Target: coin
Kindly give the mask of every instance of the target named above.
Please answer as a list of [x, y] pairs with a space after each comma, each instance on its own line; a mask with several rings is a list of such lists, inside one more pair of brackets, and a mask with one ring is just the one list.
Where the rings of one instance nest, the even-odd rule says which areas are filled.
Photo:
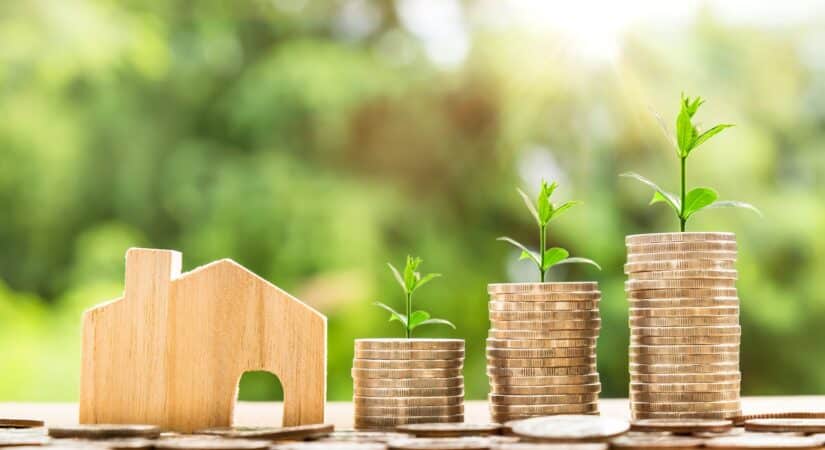
[[689, 449], [701, 447], [704, 441], [699, 438], [683, 436], [642, 434], [638, 433], [633, 433], [633, 435], [623, 435], [610, 440], [610, 448], [617, 449], [633, 450], [640, 449], [668, 449], [672, 450], [679, 449]]
[[487, 290], [489, 294], [504, 293], [547, 293], [595, 291], [598, 290], [598, 282], [544, 282], [542, 283], [498, 283], [488, 284]]
[[732, 308], [738, 308], [739, 304], [739, 299], [735, 296], [727, 297], [682, 298], [661, 298], [637, 299], [627, 298], [631, 311], [636, 311], [649, 308], [654, 309], [685, 308], [723, 307]]
[[528, 294], [491, 294], [488, 300], [497, 302], [518, 303], [574, 303], [573, 309], [584, 309], [586, 304], [598, 303], [601, 299], [601, 292], [597, 291], [592, 292], [564, 293]]
[[492, 385], [517, 386], [545, 386], [568, 385], [591, 384], [600, 382], [598, 373], [594, 370], [593, 373], [589, 373], [585, 375], [538, 376], [506, 376], [490, 375], [490, 380]]
[[281, 427], [221, 427], [204, 429], [196, 432], [198, 434], [214, 435], [229, 438], [259, 439], [274, 440], [300, 440], [310, 438], [317, 438], [329, 435], [334, 429], [334, 425], [330, 424], [313, 424], [309, 425], [304, 425]]
[[502, 427], [498, 424], [486, 423], [431, 423], [429, 424], [407, 424], [396, 427], [397, 432], [398, 431], [412, 434], [417, 437], [453, 437], [498, 435]]
[[788, 432], [815, 433], [825, 433], [825, 419], [821, 418], [768, 418], [764, 419], [753, 419], [747, 420], [744, 424], [745, 429], [749, 431], [768, 432]]
[[371, 378], [367, 379], [361, 378], [353, 378], [354, 388], [402, 388], [406, 389], [413, 388], [443, 388], [460, 387], [464, 385], [463, 375], [458, 377], [438, 378], [420, 378], [398, 379], [393, 379]]
[[0, 418], [0, 428], [32, 428], [45, 426], [43, 420], [30, 419], [8, 418]]
[[593, 367], [596, 363], [595, 353], [593, 356], [587, 357], [553, 358], [529, 358], [525, 359], [513, 358], [487, 358], [488, 366], [499, 368], [530, 368], [553, 367], [570, 367], [588, 365]]
[[789, 411], [784, 412], [741, 415], [731, 418], [734, 424], [741, 427], [747, 420], [756, 419], [781, 418], [790, 418], [797, 419], [808, 418], [825, 419], [825, 412], [815, 412]]
[[353, 403], [357, 406], [384, 406], [388, 407], [401, 406], [441, 406], [458, 405], [463, 404], [464, 399], [464, 395], [452, 396], [430, 396], [408, 397], [368, 397], [353, 395]]
[[656, 336], [639, 336], [631, 334], [630, 341], [632, 345], [709, 345], [732, 344], [739, 344], [740, 338], [739, 334], [733, 335], [699, 336], [674, 336], [670, 337]]
[[599, 300], [587, 301], [560, 301], [556, 302], [548, 301], [510, 301], [506, 299], [500, 300], [491, 300], [488, 303], [489, 310], [492, 311], [584, 311], [598, 310]]
[[[332, 442], [338, 443], [345, 442], [372, 443], [385, 443], [394, 439], [413, 437], [408, 433], [396, 432], [366, 431], [350, 430], [344, 430], [342, 431], [335, 431], [328, 436], [318, 441], [327, 443]], [[386, 450], [383, 446], [376, 450]], [[330, 450], [337, 450], [337, 446]], [[283, 447], [276, 447], [280, 449]]]
[[608, 450], [608, 445], [605, 443], [588, 443], [562, 444], [558, 443], [554, 444], [544, 443], [531, 443], [522, 441], [515, 443], [505, 443], [499, 444], [493, 449], [498, 450]]
[[548, 358], [560, 358], [583, 357], [595, 356], [596, 352], [595, 347], [569, 347], [565, 348], [553, 348], [543, 349], [539, 348], [533, 349], [509, 349], [487, 348], [487, 355], [488, 359], [495, 359]]
[[739, 362], [739, 353], [699, 354], [658, 354], [648, 355], [635, 353], [631, 351], [630, 356], [630, 361], [634, 363], [645, 364], [693, 364], [722, 363]]
[[599, 333], [599, 329], [567, 330], [506, 330], [491, 328], [488, 332], [489, 338], [500, 339], [580, 339], [593, 338], [597, 337]]
[[[325, 440], [313, 442], [300, 442], [280, 444], [272, 447], [273, 450], [386, 450], [385, 441], [356, 441], [351, 439], [356, 442], [331, 441]], [[352, 431], [358, 435], [387, 434], [395, 434], [393, 433], [369, 432], [360, 431]], [[387, 442], [393, 439], [388, 439]]]
[[740, 348], [738, 344], [723, 344], [719, 345], [632, 345], [629, 347], [630, 353], [648, 355], [680, 355], [687, 354], [691, 355], [725, 353], [738, 353]]
[[530, 368], [505, 368], [487, 367], [487, 375], [503, 377], [513, 377], [522, 376], [526, 377], [541, 376], [553, 376], [584, 375], [596, 372], [595, 364], [591, 365], [568, 367], [552, 367]]
[[212, 437], [183, 436], [185, 437], [166, 438], [155, 441], [155, 448], [161, 450], [267, 450], [273, 443], [268, 440], [238, 439], [219, 439]]
[[682, 260], [670, 260], [639, 262], [629, 262], [624, 265], [624, 272], [628, 274], [632, 273], [670, 271], [683, 270], [735, 270], [736, 266], [736, 261], [728, 260], [712, 260], [704, 259]]
[[82, 425], [51, 427], [48, 430], [48, 436], [55, 438], [73, 438], [96, 439], [132, 437], [157, 438], [160, 434], [160, 428], [154, 425], [104, 424], [82, 424]]
[[633, 420], [648, 419], [728, 419], [742, 413], [740, 410], [732, 410], [730, 411], [718, 411], [696, 412], [656, 412], [632, 411]]
[[592, 383], [576, 385], [558, 385], [536, 386], [527, 386], [491, 385], [491, 394], [516, 395], [553, 395], [576, 394], [598, 394], [601, 390], [601, 383]]
[[727, 269], [718, 270], [708, 269], [683, 269], [679, 270], [668, 270], [658, 271], [636, 272], [628, 272], [629, 279], [634, 280], [667, 280], [690, 279], [730, 279], [735, 280], [739, 277], [737, 270]]
[[450, 415], [463, 414], [464, 408], [464, 404], [453, 405], [431, 406], [394, 406], [390, 407], [380, 406], [371, 406], [355, 403], [354, 406], [356, 416], [387, 416], [394, 417], [417, 416], [446, 416]]
[[670, 392], [674, 393], [685, 392], [719, 392], [732, 390], [739, 391], [741, 382], [735, 381], [733, 382], [701, 383], [674, 383], [670, 384], [662, 383], [630, 383], [630, 390], [634, 392], [659, 392], [666, 393]]
[[719, 306], [711, 307], [699, 307], [689, 308], [685, 307], [679, 308], [641, 308], [631, 307], [629, 311], [631, 318], [676, 318], [702, 316], [702, 317], [709, 316], [713, 317], [720, 316], [739, 316], [739, 310], [738, 306], [723, 307]]
[[465, 345], [463, 339], [430, 339], [418, 338], [414, 339], [398, 338], [393, 338], [389, 339], [355, 339], [355, 345], [356, 351], [359, 350], [463, 350]]
[[461, 358], [446, 360], [369, 360], [355, 359], [352, 367], [360, 369], [459, 369], [463, 367], [464, 359]]
[[719, 241], [679, 242], [665, 242], [641, 244], [630, 244], [626, 246], [628, 254], [632, 254], [687, 252], [700, 251], [704, 252], [711, 251], [713, 252], [722, 251], [736, 252], [738, 248], [736, 241], [726, 240], [717, 240]]
[[504, 321], [511, 321], [540, 320], [544, 321], [561, 320], [588, 320], [599, 319], [599, 313], [598, 309], [590, 309], [592, 310], [574, 311], [490, 311], [489, 315], [491, 320]]
[[[108, 439], [103, 442], [106, 449], [111, 450], [137, 450], [154, 449], [156, 441], [154, 439], [138, 438], [118, 438], [114, 439]], [[52, 440], [52, 444], [56, 443]]]
[[497, 404], [522, 405], [547, 404], [569, 404], [596, 403], [598, 400], [598, 394], [570, 394], [548, 395], [519, 395], [497, 394], [490, 394], [489, 397], [490, 402]]
[[421, 397], [444, 396], [464, 396], [464, 385], [456, 387], [438, 388], [354, 388], [353, 395], [368, 397]]
[[739, 324], [739, 317], [734, 315], [729, 316], [703, 316], [655, 318], [637, 318], [631, 317], [629, 320], [630, 325], [636, 327], [681, 327], [704, 326], [730, 326]]
[[737, 280], [731, 279], [663, 279], [661, 280], [630, 280], [625, 282], [625, 290], [632, 290], [667, 289], [678, 289], [711, 288], [735, 288]]
[[596, 338], [562, 339], [500, 339], [491, 337], [486, 340], [488, 349], [535, 349], [540, 348], [544, 349], [561, 348], [570, 348], [585, 347], [590, 348], [595, 346], [596, 342]]
[[741, 381], [741, 375], [739, 371], [734, 372], [720, 373], [708, 373], [686, 374], [673, 373], [669, 374], [648, 374], [630, 373], [630, 379], [632, 383], [664, 383], [668, 384], [681, 383], [707, 383], [730, 382], [737, 382]]
[[822, 442], [815, 438], [800, 436], [773, 435], [764, 433], [750, 434], [712, 438], [705, 441], [705, 446], [709, 448], [727, 450], [752, 449], [768, 450], [779, 449], [818, 448], [822, 446]]
[[465, 354], [463, 350], [376, 350], [356, 349], [354, 357], [358, 359], [373, 360], [444, 360], [463, 359]]
[[583, 320], [554, 320], [532, 321], [506, 321], [493, 319], [490, 321], [493, 328], [504, 330], [580, 330], [599, 329], [601, 324], [601, 319]]
[[628, 431], [630, 427], [629, 421], [606, 417], [585, 415], [566, 415], [560, 416], [538, 417], [515, 422], [509, 425], [514, 434], [523, 437], [545, 441], [558, 441], [563, 442], [605, 439], [620, 435]]
[[739, 390], [727, 390], [729, 391], [705, 392], [652, 392], [630, 392], [630, 400], [633, 402], [667, 403], [672, 402], [707, 402], [730, 401], [739, 400]]
[[626, 236], [625, 241], [627, 245], [647, 244], [661, 242], [690, 242], [713, 241], [735, 241], [735, 234], [726, 232], [674, 232], [670, 233], [662, 233], [640, 234], [630, 235]]
[[494, 413], [535, 414], [543, 415], [564, 414], [579, 414], [589, 412], [598, 412], [598, 403], [582, 403], [560, 404], [531, 404], [527, 405], [513, 404], [504, 404], [490, 403], [490, 411]]
[[387, 447], [388, 450], [488, 450], [492, 449], [492, 442], [488, 440], [484, 439], [469, 437], [460, 437], [456, 438], [432, 438], [402, 439], [388, 442]]
[[681, 434], [701, 432], [724, 432], [732, 429], [733, 423], [728, 420], [700, 419], [642, 419], [631, 422], [631, 430], [649, 432], [668, 432], [677, 434]]
[[715, 261], [720, 260], [725, 261], [737, 261], [737, 251], [678, 251], [676, 252], [663, 252], [641, 253], [629, 253], [627, 256], [627, 263], [644, 262], [653, 262], [675, 260], [708, 260]]
[[626, 292], [629, 299], [637, 299], [641, 300], [648, 299], [664, 299], [687, 298], [725, 297], [737, 297], [737, 292], [736, 288], [664, 288], [658, 289], [635, 290]]
[[740, 405], [739, 399], [732, 401], [727, 401], [705, 402], [701, 401], [697, 402], [661, 403], [651, 403], [635, 401], [631, 402], [631, 410], [636, 411], [667, 412], [693, 412], [722, 411], [739, 409]]
[[630, 374], [703, 374], [712, 373], [733, 372], [739, 370], [739, 365], [736, 361], [735, 363], [694, 364], [643, 364], [629, 363]]
[[631, 336], [661, 336], [668, 337], [691, 336], [725, 336], [734, 335], [739, 336], [741, 333], [741, 327], [737, 325], [733, 326], [704, 326], [682, 327], [635, 327], [631, 328]]
[[458, 377], [462, 376], [462, 370], [458, 368], [426, 369], [368, 369], [354, 368], [351, 370], [353, 378], [370, 379], [385, 379], [414, 378], [418, 379], [429, 378], [445, 378]]
[[[35, 448], [39, 446], [44, 446], [49, 444], [49, 438], [43, 435], [22, 434], [16, 433], [0, 433], [0, 448], [9, 447], [30, 447]], [[14, 427], [18, 429], [22, 427]]]
[[415, 423], [457, 422], [464, 422], [464, 416], [462, 412], [461, 414], [430, 416], [397, 416], [393, 415], [389, 416], [375, 416], [355, 415], [354, 425], [356, 429], [371, 428], [378, 428], [395, 427], [402, 424]]

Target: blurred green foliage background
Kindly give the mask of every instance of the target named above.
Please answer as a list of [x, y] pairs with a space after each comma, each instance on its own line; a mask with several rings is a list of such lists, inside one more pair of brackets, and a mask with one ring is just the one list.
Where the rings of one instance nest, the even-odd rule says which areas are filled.
[[[673, 26], [648, 18], [609, 35], [585, 17], [566, 23], [574, 38], [541, 19], [554, 16], [554, 2], [535, 2], [536, 12], [505, 2], [412, 1], [119, 1], [0, 1], [0, 400], [75, 400], [79, 378], [80, 316], [84, 309], [122, 292], [125, 250], [134, 245], [182, 250], [185, 270], [229, 256], [324, 312], [329, 318], [329, 398], [350, 399], [353, 338], [399, 336], [402, 329], [371, 303], [377, 299], [400, 307], [402, 297], [384, 262], [401, 263], [408, 252], [425, 259], [422, 269], [445, 274], [417, 294], [418, 306], [457, 323], [458, 332], [437, 326], [419, 335], [467, 338], [467, 398], [482, 399], [485, 394], [486, 283], [534, 279], [534, 269], [496, 236], [504, 234], [535, 244], [534, 225], [513, 188], [521, 185], [534, 195], [540, 178], [560, 181], [559, 198], [585, 201], [552, 226], [550, 242], [600, 262], [602, 273], [587, 266], [558, 267], [549, 277], [556, 280], [599, 280], [603, 291], [599, 367], [606, 397], [626, 396], [628, 329], [622, 270], [625, 234], [675, 230], [678, 224], [664, 205], [648, 207], [649, 190], [616, 174], [634, 169], [672, 190], [678, 189], [677, 162], [650, 110], [674, 122], [680, 90], [709, 99], [698, 120], [739, 124], [702, 147], [690, 160], [689, 184], [717, 187], [722, 197], [755, 203], [766, 219], [732, 209], [703, 212], [688, 224], [694, 230], [735, 231], [739, 238], [743, 395], [825, 392], [825, 280], [825, 184], [825, 17], [815, 11], [787, 22], [734, 21], [708, 7], [698, 8]], [[243, 382], [241, 398], [272, 399], [277, 389], [264, 377], [252, 376]]]

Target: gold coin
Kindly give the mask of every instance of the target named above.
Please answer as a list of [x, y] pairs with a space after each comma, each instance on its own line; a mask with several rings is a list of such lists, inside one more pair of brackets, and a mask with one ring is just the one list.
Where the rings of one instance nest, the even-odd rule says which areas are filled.
[[630, 316], [629, 323], [631, 327], [681, 327], [704, 326], [734, 326], [739, 324], [739, 317], [736, 315], [724, 316], [719, 315], [715, 316], [701, 316], [679, 317], [635, 318]]
[[446, 437], [432, 438], [402, 439], [389, 442], [386, 450], [490, 450], [492, 443], [490, 438], [485, 438], [477, 437]]
[[703, 308], [710, 307], [739, 308], [739, 300], [737, 296], [721, 297], [714, 297], [695, 298], [664, 298], [638, 299], [628, 298], [628, 302], [632, 311], [644, 309]]
[[688, 392], [670, 393], [630, 392], [630, 400], [634, 402], [665, 403], [674, 402], [708, 402], [731, 401], [738, 401], [740, 397], [738, 389], [728, 391], [706, 392]]
[[626, 294], [629, 299], [664, 299], [687, 298], [725, 297], [737, 297], [737, 292], [736, 288], [663, 288], [661, 289], [651, 289], [627, 291]]
[[818, 433], [825, 433], [825, 418], [769, 418], [765, 419], [752, 419], [745, 421], [744, 426], [746, 430], [758, 432], [774, 432], [778, 433], [785, 432], [799, 432], [809, 434]]
[[680, 450], [685, 450], [702, 447], [703, 439], [687, 436], [676, 436], [668, 434], [649, 434], [633, 433], [617, 437], [610, 440], [610, 447], [615, 450], [659, 450], [663, 449]]
[[487, 359], [504, 359], [515, 358], [519, 359], [528, 358], [561, 358], [584, 357], [594, 356], [596, 351], [595, 347], [582, 347], [554, 348], [544, 349], [540, 348], [534, 349], [500, 349], [487, 347]]
[[795, 449], [822, 449], [822, 442], [821, 438], [815, 438], [811, 436], [787, 436], [775, 434], [761, 433], [747, 433], [741, 435], [717, 437], [706, 440], [704, 445], [709, 448], [720, 450], [745, 450], [749, 449], [770, 450]]
[[413, 378], [445, 378], [458, 377], [462, 376], [462, 370], [459, 368], [433, 369], [371, 369], [353, 368], [351, 372], [353, 378], [386, 379]]
[[402, 338], [372, 339], [355, 339], [355, 346], [356, 350], [463, 350], [465, 346], [464, 339], [426, 339], [422, 338], [410, 339]]
[[737, 251], [679, 251], [677, 252], [664, 252], [642, 253], [631, 253], [627, 255], [627, 263], [646, 262], [653, 262], [675, 260], [699, 260], [722, 261], [737, 261]]
[[448, 360], [463, 359], [465, 354], [463, 350], [375, 350], [355, 349], [355, 358], [366, 360]]
[[718, 433], [726, 432], [732, 429], [733, 424], [730, 420], [712, 419], [642, 419], [631, 423], [631, 431], [650, 432], [663, 432], [677, 434], [685, 434], [701, 432]]
[[158, 438], [162, 430], [157, 426], [153, 425], [133, 424], [81, 424], [80, 425], [53, 427], [49, 427], [48, 431], [48, 435], [53, 438], [70, 438], [93, 439], [122, 438], [130, 438], [137, 437], [151, 439]]
[[641, 364], [629, 363], [629, 369], [631, 374], [686, 374], [709, 373], [718, 373], [731, 372], [739, 370], [739, 362], [732, 363], [696, 364]]
[[488, 305], [490, 311], [518, 311], [522, 312], [527, 311], [578, 311], [582, 312], [589, 311], [598, 310], [599, 303], [598, 300], [594, 301], [566, 302], [533, 302], [509, 301], [505, 300], [503, 301], [491, 300]]
[[599, 329], [601, 324], [601, 319], [587, 320], [559, 320], [529, 321], [507, 321], [491, 319], [491, 326], [496, 329], [507, 330], [582, 330]]
[[659, 271], [637, 272], [629, 272], [628, 275], [630, 280], [667, 280], [690, 279], [717, 279], [734, 280], [738, 279], [738, 272], [735, 270], [711, 270], [691, 269], [689, 270], [669, 270]]
[[735, 288], [737, 280], [731, 279], [667, 279], [665, 280], [630, 280], [625, 282], [625, 289], [629, 291], [657, 289], [678, 289], [713, 288], [717, 289], [724, 288]]
[[594, 291], [598, 290], [598, 282], [544, 282], [542, 283], [498, 283], [488, 284], [488, 294], [505, 293], [542, 293], [549, 292], [553, 293], [562, 292], [571, 292]]
[[551, 358], [529, 358], [525, 359], [517, 358], [487, 358], [488, 366], [499, 368], [530, 368], [553, 367], [569, 367], [587, 365], [595, 366], [596, 360], [595, 355], [587, 357]]
[[398, 425], [417, 423], [441, 423], [464, 422], [464, 414], [455, 414], [457, 415], [437, 416], [399, 417], [393, 416], [386, 417], [362, 416], [355, 416], [354, 425], [356, 429], [374, 429], [393, 428]]
[[[238, 438], [243, 439], [257, 439], [273, 441], [277, 441], [313, 439], [317, 439], [325, 437], [334, 431], [334, 425], [330, 424], [306, 424], [304, 425], [282, 427], [214, 427], [195, 431], [195, 434], [213, 436], [234, 439]], [[126, 446], [118, 448], [133, 448], [130, 446]], [[107, 447], [112, 448], [108, 446], [108, 441], [106, 441]], [[153, 447], [150, 442], [149, 448]]]
[[44, 427], [44, 421], [36, 419], [8, 418], [0, 418], [0, 429], [5, 428], [12, 428], [19, 429]]
[[153, 447], [156, 449], [169, 450], [266, 450], [272, 445], [272, 441], [261, 439], [251, 439], [239, 438], [235, 439], [219, 438], [212, 436], [203, 437], [197, 436], [181, 436], [179, 437], [173, 437], [156, 440]]
[[669, 308], [639, 308], [631, 307], [629, 313], [631, 318], [651, 317], [666, 318], [676, 318], [702, 316], [739, 316], [739, 307], [729, 307], [713, 306], [715, 307]]
[[377, 407], [400, 407], [429, 406], [447, 406], [464, 404], [464, 395], [454, 396], [433, 396], [411, 397], [366, 397], [357, 395], [353, 397], [353, 402], [356, 406]]
[[685, 383], [709, 383], [732, 382], [741, 382], [741, 374], [737, 371], [722, 373], [705, 373], [683, 374], [646, 374], [630, 373], [630, 379], [631, 383], [662, 383], [666, 384]]
[[354, 388], [353, 392], [355, 396], [372, 397], [421, 397], [444, 396], [464, 396], [464, 385], [454, 387], [432, 388], [359, 388]]
[[512, 376], [507, 376], [489, 375], [491, 385], [500, 386], [547, 386], [570, 385], [583, 385], [599, 383], [599, 376], [597, 372], [593, 372], [585, 375], [547, 376], [524, 376], [520, 375]]
[[738, 399], [734, 401], [702, 402], [683, 402], [677, 403], [671, 402], [649, 403], [635, 401], [631, 402], [631, 410], [636, 411], [661, 412], [701, 412], [724, 411], [736, 410], [740, 408], [740, 403]]
[[459, 369], [463, 367], [464, 359], [461, 358], [449, 360], [373, 360], [355, 359], [352, 367], [360, 369]]
[[569, 330], [503, 330], [491, 328], [488, 333], [489, 337], [496, 339], [540, 339], [544, 340], [551, 339], [580, 339], [595, 338], [599, 336], [599, 329]]
[[631, 336], [664, 336], [668, 337], [681, 336], [716, 336], [741, 335], [741, 327], [737, 325], [733, 326], [712, 326], [674, 327], [631, 327]]
[[354, 409], [356, 416], [396, 416], [400, 417], [415, 416], [440, 416], [460, 414], [464, 413], [464, 404], [453, 405], [433, 406], [370, 406], [354, 403]]
[[742, 412], [739, 410], [734, 410], [730, 411], [696, 412], [655, 412], [631, 411], [631, 415], [634, 420], [647, 419], [671, 419], [675, 418], [684, 419], [727, 419], [733, 417]]
[[[535, 413], [531, 414], [521, 414], [502, 412], [498, 412], [490, 411], [491, 417], [494, 422], [504, 424], [505, 433], [509, 428], [508, 424], [514, 423], [516, 421], [548, 416], [547, 414], [539, 414]], [[588, 450], [604, 450], [605, 443], [589, 443], [585, 444], [581, 443], [576, 443], [576, 450], [581, 446], [586, 445]], [[599, 411], [590, 412], [576, 413], [580, 415], [588, 415], [599, 416]], [[496, 450], [509, 450], [507, 447], [499, 446]], [[597, 445], [603, 446], [600, 449], [592, 446]], [[549, 416], [556, 417], [560, 415], [551, 415]], [[526, 449], [518, 448], [516, 450], [524, 450]], [[559, 414], [563, 416], [567, 414]], [[542, 444], [546, 446], [550, 444]], [[585, 450], [584, 448], [579, 450]]]
[[378, 378], [354, 378], [353, 383], [355, 388], [414, 388], [442, 388], [463, 386], [464, 382], [463, 375], [458, 377], [436, 378], [420, 378], [400, 379]]
[[558, 385], [536, 386], [519, 386], [497, 385], [493, 384], [490, 386], [492, 394], [513, 395], [553, 395], [576, 394], [597, 394], [601, 392], [601, 383], [597, 382], [596, 383], [573, 385]]
[[487, 367], [487, 374], [491, 376], [506, 377], [515, 377], [522, 376], [526, 377], [541, 376], [556, 376], [579, 375], [585, 375], [590, 374], [596, 371], [595, 365], [584, 365], [586, 366], [563, 367], [522, 368], [505, 368]]
[[596, 403], [598, 400], [598, 394], [572, 394], [550, 395], [517, 395], [495, 394], [490, 394], [488, 397], [490, 402], [494, 404], [507, 405], [545, 405], [549, 404], [553, 405], [568, 404]]
[[661, 383], [630, 383], [630, 392], [665, 393], [707, 392], [740, 391], [740, 381], [734, 381], [732, 382], [702, 383], [675, 383], [671, 384]]
[[494, 301], [523, 302], [572, 302], [599, 301], [601, 298], [601, 291], [585, 291], [583, 292], [553, 293], [533, 294], [524, 294], [508, 293], [490, 294], [489, 300]]
[[523, 414], [538, 414], [542, 415], [563, 414], [577, 414], [581, 413], [594, 412], [598, 411], [598, 402], [593, 403], [575, 404], [542, 404], [520, 405], [498, 404], [493, 403], [489, 405], [492, 413]]
[[631, 363], [648, 364], [705, 364], [739, 362], [739, 353], [698, 354], [694, 355], [688, 354], [645, 355], [630, 352], [630, 359]]
[[683, 270], [736, 270], [736, 261], [726, 260], [715, 260], [699, 259], [697, 260], [673, 260], [661, 261], [631, 262], [624, 264], [624, 271], [626, 274], [643, 272], [653, 272]]
[[404, 425], [397, 427], [397, 431], [414, 435], [416, 437], [449, 437], [480, 436], [497, 435], [500, 433], [502, 426], [497, 424], [460, 423], [452, 424], [416, 424]]
[[544, 321], [565, 320], [586, 320], [599, 319], [599, 313], [598, 309], [581, 311], [490, 311], [489, 316], [490, 320], [505, 321], [523, 321], [527, 320], [531, 321], [540, 320]]
[[746, 421], [754, 419], [767, 419], [786, 418], [801, 419], [803, 418], [808, 419], [812, 418], [821, 419], [825, 419], [825, 412], [821, 412], [785, 411], [787, 412], [770, 413], [739, 415], [731, 418], [731, 420], [735, 426], [743, 426]]
[[735, 233], [721, 232], [673, 232], [671, 233], [660, 233], [640, 234], [630, 235], [626, 236], [625, 241], [627, 245], [631, 245], [646, 244], [662, 242], [691, 242], [714, 241], [736, 241]]
[[693, 252], [697, 251], [706, 252], [710, 251], [713, 252], [723, 251], [728, 252], [736, 252], [738, 248], [736, 241], [702, 241], [698, 242], [666, 242], [642, 244], [631, 244], [626, 246], [628, 254], [638, 254], [674, 252]]
[[631, 345], [629, 348], [631, 354], [658, 355], [676, 355], [687, 354], [691, 355], [725, 353], [739, 353], [739, 344], [728, 344], [726, 345]]
[[740, 335], [697, 336], [676, 336], [672, 337], [654, 336], [639, 336], [631, 335], [630, 341], [631, 345], [706, 345], [739, 344], [740, 340]]
[[486, 341], [488, 349], [509, 349], [513, 348], [522, 349], [544, 349], [559, 348], [594, 347], [596, 344], [596, 338], [564, 339], [510, 339], [488, 338]]

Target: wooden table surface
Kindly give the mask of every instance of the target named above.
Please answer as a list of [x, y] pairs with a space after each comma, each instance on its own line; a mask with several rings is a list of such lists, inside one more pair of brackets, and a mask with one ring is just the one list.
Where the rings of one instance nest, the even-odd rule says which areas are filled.
[[[0, 403], [0, 417], [9, 418], [28, 418], [44, 420], [49, 425], [68, 425], [78, 423], [78, 411], [77, 404], [71, 403]], [[808, 411], [825, 412], [825, 396], [774, 396], [772, 397], [746, 397], [742, 399], [743, 414], [751, 414], [773, 412]], [[279, 426], [281, 421], [282, 404], [271, 402], [238, 402], [235, 412], [235, 425], [257, 426], [272, 425]], [[328, 402], [326, 406], [326, 422], [334, 424], [339, 429], [353, 428], [353, 407], [351, 402]], [[602, 415], [607, 416], [629, 418], [628, 399], [602, 399], [599, 404]], [[490, 418], [486, 401], [467, 401], [465, 405], [465, 421], [470, 422], [489, 422]]]

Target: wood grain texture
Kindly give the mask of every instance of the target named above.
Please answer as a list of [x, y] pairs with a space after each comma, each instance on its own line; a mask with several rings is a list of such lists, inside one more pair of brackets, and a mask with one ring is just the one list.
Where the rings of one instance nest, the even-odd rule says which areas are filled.
[[171, 430], [187, 432], [202, 428], [231, 425], [239, 380], [245, 371], [262, 370], [275, 374], [281, 382], [284, 392], [283, 425], [323, 423], [326, 388], [326, 317], [231, 260], [225, 258], [181, 275], [181, 253], [166, 250], [130, 249], [126, 256], [126, 287], [123, 297], [94, 307], [84, 313], [80, 400], [80, 423], [152, 423]]

